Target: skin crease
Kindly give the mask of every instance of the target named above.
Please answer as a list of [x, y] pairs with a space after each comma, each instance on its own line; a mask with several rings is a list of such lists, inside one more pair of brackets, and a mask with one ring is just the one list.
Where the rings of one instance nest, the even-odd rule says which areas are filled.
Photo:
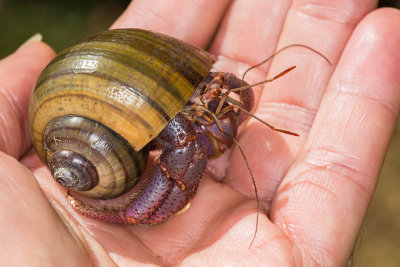
[[[256, 216], [254, 193], [248, 171], [237, 148], [232, 150], [223, 186], [206, 173], [189, 210], [158, 226], [130, 226], [101, 223], [76, 214], [65, 201], [65, 190], [56, 185], [31, 148], [27, 127], [27, 107], [29, 95], [40, 72], [54, 55], [53, 51], [42, 42], [25, 44], [13, 54], [0, 61], [0, 216], [0, 258], [3, 265], [56, 265], [77, 266], [150, 265], [215, 266], [239, 264], [253, 266], [342, 266], [347, 264], [376, 184], [398, 113], [400, 102], [400, 56], [398, 52], [400, 33], [390, 26], [400, 24], [400, 11], [392, 9], [374, 9], [378, 1], [243, 1], [196, 1], [197, 7], [186, 1], [171, 0], [166, 4], [157, 4], [147, 0], [137, 0], [132, 3], [112, 27], [139, 27], [165, 33], [205, 48], [216, 31], [210, 52], [218, 56], [214, 69], [241, 74], [248, 67], [266, 58], [276, 49], [292, 43], [301, 43], [315, 48], [331, 60], [333, 67], [311, 52], [301, 48], [289, 49], [247, 76], [246, 80], [251, 83], [270, 77], [295, 64], [297, 69], [256, 92], [258, 103], [253, 113], [272, 124], [299, 133], [300, 137], [288, 136], [273, 132], [256, 121], [250, 120], [242, 127], [239, 141], [244, 150], [255, 177], [263, 211], [260, 215], [257, 235], [253, 245], [248, 248], [254, 233]], [[224, 173], [223, 165], [213, 164], [216, 173]], [[198, 23], [193, 17], [205, 18], [206, 23]]]

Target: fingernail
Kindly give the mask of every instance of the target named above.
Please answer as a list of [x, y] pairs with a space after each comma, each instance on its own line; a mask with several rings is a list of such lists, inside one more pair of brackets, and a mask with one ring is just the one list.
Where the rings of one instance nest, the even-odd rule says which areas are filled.
[[35, 42], [39, 42], [42, 41], [43, 37], [40, 33], [37, 33], [33, 35], [24, 42], [20, 47], [21, 47], [27, 44]]

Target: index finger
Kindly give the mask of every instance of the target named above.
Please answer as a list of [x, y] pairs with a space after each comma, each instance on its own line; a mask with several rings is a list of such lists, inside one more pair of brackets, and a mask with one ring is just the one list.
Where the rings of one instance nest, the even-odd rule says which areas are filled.
[[166, 1], [142, 0], [133, 1], [125, 11], [110, 28], [140, 28], [163, 33], [197, 46], [201, 48], [205, 48], [211, 39], [218, 25], [221, 18], [230, 2], [229, 0], [213, 1], [202, 0], [194, 1], [186, 1], [174, 0]]

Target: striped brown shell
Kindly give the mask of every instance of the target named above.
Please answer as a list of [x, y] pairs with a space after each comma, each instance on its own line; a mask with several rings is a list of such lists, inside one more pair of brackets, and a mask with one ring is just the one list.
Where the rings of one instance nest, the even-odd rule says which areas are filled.
[[[64, 161], [65, 154], [58, 160], [52, 159], [58, 150], [70, 150], [84, 157], [87, 150], [96, 146], [88, 132], [95, 131], [97, 127], [106, 127], [116, 134], [103, 134], [125, 139], [133, 151], [121, 152], [115, 147], [110, 149], [112, 154], [129, 155], [136, 158], [138, 152], [147, 155], [147, 152], [140, 152], [151, 140], [157, 136], [166, 125], [185, 105], [197, 86], [209, 73], [213, 60], [207, 52], [165, 35], [139, 29], [119, 29], [102, 32], [89, 37], [75, 44], [58, 54], [45, 69], [40, 76], [30, 100], [29, 111], [29, 123], [34, 147], [43, 162], [54, 165]], [[63, 120], [71, 121], [72, 117], [81, 117], [95, 123], [80, 131], [79, 124], [72, 120], [72, 126], [65, 126]], [[140, 173], [127, 175], [140, 176], [143, 168], [143, 163], [134, 172]], [[130, 160], [112, 159], [120, 164], [126, 164]], [[90, 162], [98, 173], [101, 180], [101, 171], [96, 167], [95, 162]], [[122, 182], [118, 184], [131, 186], [135, 182]], [[140, 161], [145, 162], [145, 155], [139, 155]], [[72, 141], [80, 143], [73, 146], [68, 145]], [[119, 172], [111, 170], [111, 176]], [[84, 135], [85, 141], [79, 140]], [[128, 189], [116, 190], [122, 192]]]

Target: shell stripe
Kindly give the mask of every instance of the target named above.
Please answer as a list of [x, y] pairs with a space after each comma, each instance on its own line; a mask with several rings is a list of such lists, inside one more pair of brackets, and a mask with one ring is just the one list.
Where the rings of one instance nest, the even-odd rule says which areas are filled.
[[[136, 95], [138, 99], [142, 99], [158, 112], [159, 118], [167, 122], [171, 119], [165, 110], [156, 102], [149, 96], [143, 94], [140, 89], [138, 89], [127, 83], [126, 83], [115, 77], [110, 76], [104, 73], [92, 72], [84, 72], [85, 70], [79, 70], [69, 69], [67, 70], [59, 71], [47, 76], [46, 79], [42, 79], [37, 86], [37, 90], [40, 91], [40, 85], [44, 84], [46, 81], [51, 80], [58, 77], [78, 74], [83, 75], [93, 76], [107, 80], [112, 84], [121, 86]], [[131, 114], [142, 124], [149, 130], [153, 130], [149, 124], [137, 113]], [[80, 88], [78, 87], [74, 88], [71, 83], [70, 85], [65, 85], [65, 87], [60, 86], [55, 90], [70, 89], [84, 89], [89, 90], [89, 88]], [[104, 101], [99, 98], [95, 98], [87, 96], [89, 100], [100, 101], [108, 105], [110, 104]], [[57, 97], [43, 99], [42, 105], [43, 104], [52, 99], [57, 98]], [[74, 94], [72, 90], [70, 95]], [[96, 90], [95, 88], [92, 90]], [[117, 107], [114, 108], [118, 109]]]
[[[101, 102], [102, 104], [110, 107], [111, 108], [116, 110], [121, 113], [120, 116], [122, 116], [128, 120], [132, 120], [139, 121], [141, 125], [143, 125], [148, 131], [152, 131], [152, 129], [151, 125], [147, 123], [144, 119], [137, 114], [135, 113], [126, 113], [125, 111], [106, 101], [103, 101], [97, 98], [83, 94], [73, 94], [69, 93], [68, 96], [73, 96], [88, 100], [93, 101]], [[65, 95], [54, 95], [54, 96], [47, 98], [43, 101], [37, 106], [37, 110], [40, 110], [42, 106], [57, 99], [61, 99], [65, 97]], [[68, 114], [65, 116], [70, 115], [75, 115], [73, 114]]]
[[[140, 51], [140, 56], [138, 50], [136, 50], [125, 44], [126, 45], [119, 44], [117, 49], [115, 48], [116, 44], [111, 42], [104, 42], [102, 43], [87, 43], [85, 47], [77, 48], [72, 47], [63, 53], [58, 55], [53, 61], [60, 61], [66, 58], [71, 59], [74, 57], [91, 56], [96, 56], [100, 54], [106, 58], [120, 63], [127, 68], [131, 68], [131, 71], [139, 71], [144, 75], [151, 76], [155, 81], [157, 78], [164, 78], [166, 81], [165, 85], [175, 97], [183, 96], [180, 91], [180, 88], [176, 88], [176, 85], [167, 79], [167, 77], [161, 77], [159, 66], [167, 66], [175, 71], [175, 73], [190, 75], [188, 81], [194, 88], [203, 79], [204, 69], [194, 66], [195, 63], [192, 58], [186, 59], [186, 63], [182, 64], [182, 59], [178, 59], [170, 57], [166, 57], [161, 54], [155, 59], [151, 51]], [[155, 66], [153, 62], [160, 62]], [[175, 62], [179, 62], [179, 64], [174, 64]]]
[[[72, 51], [70, 52], [72, 53], [64, 54], [56, 58], [59, 61], [63, 60], [67, 57], [68, 61], [81, 58], [85, 56], [86, 58], [91, 56], [96, 57], [100, 53], [109, 60], [116, 62], [122, 66], [126, 67], [127, 71], [131, 73], [135, 71], [140, 72], [142, 76], [147, 76], [149, 79], [158, 83], [157, 87], [165, 91], [164, 93], [171, 94], [175, 99], [179, 99], [180, 102], [186, 103], [186, 96], [181, 93], [181, 89], [177, 87], [177, 85], [174, 81], [163, 75], [160, 75], [159, 71], [153, 66], [147, 64], [143, 64], [143, 61], [135, 57], [131, 57], [130, 55], [121, 55], [121, 52], [117, 51], [113, 52], [105, 50], [96, 50], [96, 52], [93, 51], [93, 48], [89, 48], [85, 49]], [[37, 87], [41, 87], [39, 86], [48, 79], [51, 79], [51, 76], [55, 73], [50, 73], [44, 78], [38, 79]], [[75, 71], [75, 73], [81, 73], [85, 71], [85, 69], [81, 69], [81, 70], [70, 67], [70, 71]], [[195, 79], [201, 80], [200, 74], [196, 73], [197, 78]], [[161, 65], [166, 65], [166, 63], [161, 62], [156, 66]], [[180, 73], [175, 68], [172, 73]], [[188, 80], [188, 82], [194, 86], [192, 81]]]
[[[152, 57], [156, 57], [164, 62], [180, 61], [180, 63], [187, 62], [189, 64], [179, 64], [178, 69], [181, 73], [186, 72], [188, 73], [194, 71], [200, 73], [204, 72], [203, 68], [212, 64], [210, 55], [208, 53], [193, 46], [182, 45], [181, 41], [159, 33], [156, 34], [151, 32], [139, 29], [134, 29], [134, 31], [121, 29], [117, 31], [110, 31], [106, 32], [86, 38], [85, 41], [89, 42], [93, 41], [98, 42], [113, 42], [130, 46], [135, 50], [141, 53], [145, 53]], [[158, 53], [153, 49], [159, 50]], [[179, 54], [179, 58], [175, 57]], [[192, 60], [196, 58], [196, 62]]]

